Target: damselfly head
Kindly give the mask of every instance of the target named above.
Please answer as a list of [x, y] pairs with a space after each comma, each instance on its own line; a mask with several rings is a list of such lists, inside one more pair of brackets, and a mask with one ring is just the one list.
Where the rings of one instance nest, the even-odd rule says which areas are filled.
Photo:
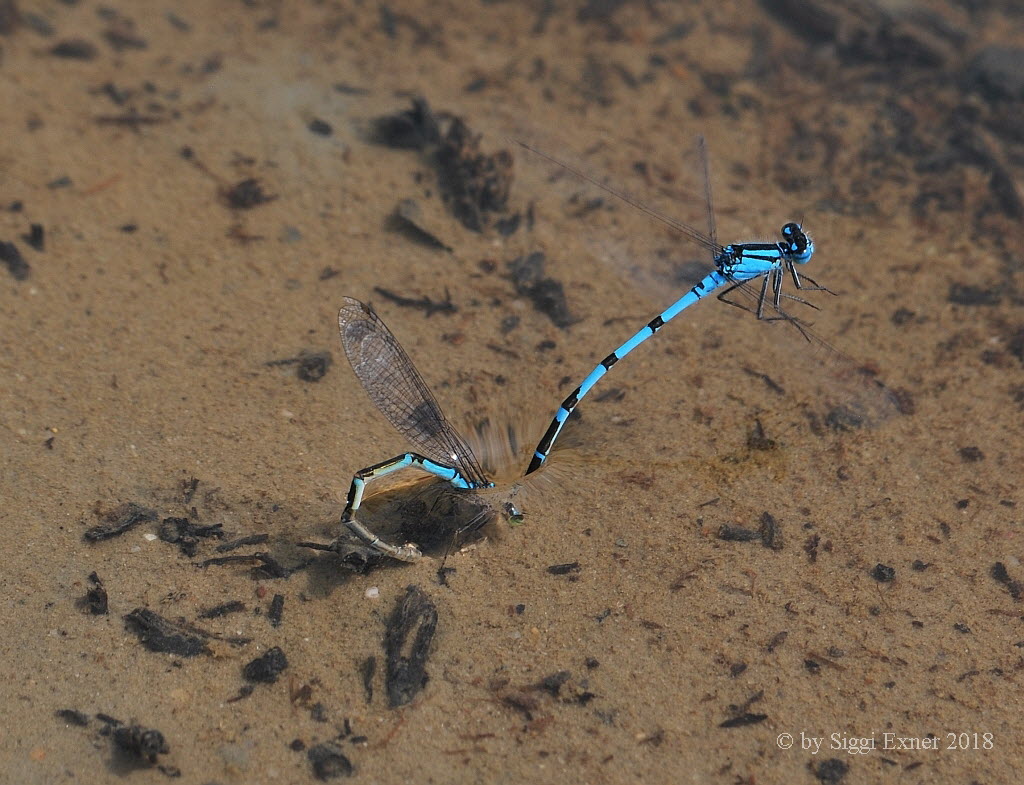
[[800, 224], [791, 221], [781, 228], [781, 235], [788, 254], [793, 261], [800, 264], [808, 262], [814, 253], [814, 242], [802, 229]]

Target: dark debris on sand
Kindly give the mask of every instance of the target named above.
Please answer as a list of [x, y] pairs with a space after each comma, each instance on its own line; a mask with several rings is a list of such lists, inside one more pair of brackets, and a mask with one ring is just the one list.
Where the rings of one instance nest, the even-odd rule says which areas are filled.
[[170, 748], [163, 735], [159, 730], [136, 725], [122, 726], [113, 729], [112, 738], [115, 745], [121, 753], [134, 760], [152, 765], [156, 764], [158, 755], [170, 753]]
[[283, 651], [280, 647], [273, 647], [260, 656], [252, 660], [244, 666], [243, 673], [245, 680], [255, 683], [275, 683], [279, 676], [288, 666], [287, 658]]
[[420, 298], [413, 298], [402, 296], [382, 287], [374, 286], [374, 292], [400, 307], [412, 308], [422, 310], [427, 318], [436, 313], [455, 314], [459, 308], [452, 302], [450, 294], [446, 288], [444, 299], [435, 301], [428, 296], [424, 296]]
[[[170, 754], [170, 746], [161, 730], [134, 723], [128, 724], [105, 713], [97, 713], [94, 718], [102, 724], [98, 731], [98, 736], [110, 738], [115, 754], [115, 758], [121, 766], [127, 765], [128, 769], [139, 767], [156, 767], [167, 777], [180, 777], [180, 772], [177, 767], [159, 764], [159, 756]], [[73, 709], [61, 709], [56, 712], [57, 718], [71, 726], [87, 728], [93, 719], [86, 713]]]
[[168, 517], [163, 520], [159, 528], [158, 536], [162, 541], [177, 545], [183, 554], [190, 557], [195, 556], [198, 550], [199, 539], [210, 538], [224, 538], [223, 524], [199, 525], [192, 523], [188, 518], [174, 517]]
[[127, 614], [124, 618], [127, 629], [135, 634], [147, 649], [154, 652], [172, 654], [184, 657], [194, 657], [208, 651], [206, 635], [181, 622], [173, 622], [148, 609], [138, 608]]
[[277, 194], [267, 194], [258, 178], [247, 178], [223, 190], [222, 195], [230, 208], [240, 210], [253, 208], [277, 199]]
[[99, 541], [119, 536], [129, 531], [142, 522], [155, 521], [157, 517], [156, 511], [131, 502], [127, 502], [103, 516], [102, 523], [85, 531], [84, 538], [88, 541]]
[[296, 375], [300, 380], [308, 382], [318, 382], [325, 376], [333, 361], [330, 351], [322, 351], [304, 351], [294, 357], [268, 361], [266, 365], [272, 367], [277, 366], [296, 365]]
[[0, 244], [0, 260], [14, 279], [20, 281], [26, 280], [30, 272], [30, 267], [15, 244], [12, 242], [1, 241]]
[[310, 748], [306, 753], [313, 770], [314, 776], [318, 779], [324, 781], [341, 777], [349, 777], [355, 773], [355, 768], [337, 743], [331, 742], [325, 742]]
[[108, 607], [109, 603], [107, 590], [95, 570], [88, 577], [89, 582], [92, 584], [82, 599], [82, 603], [89, 612], [94, 615], [106, 615], [108, 612]]
[[473, 132], [462, 118], [445, 113], [435, 113], [424, 98], [415, 98], [410, 109], [374, 119], [370, 137], [375, 143], [394, 148], [420, 151], [434, 168], [443, 198], [452, 214], [468, 229], [481, 232], [488, 224], [492, 213], [502, 213], [506, 208], [513, 178], [513, 158], [506, 149], [487, 155], [480, 150], [481, 136]]
[[416, 586], [408, 586], [404, 596], [399, 599], [387, 622], [384, 641], [386, 659], [385, 674], [385, 685], [390, 708], [396, 708], [409, 704], [428, 681], [426, 665], [438, 620], [437, 608], [430, 598]]
[[491, 691], [501, 704], [522, 714], [527, 722], [533, 722], [538, 712], [544, 708], [545, 704], [553, 700], [564, 705], [586, 706], [599, 696], [588, 689], [587, 679], [576, 680], [568, 670], [560, 670], [552, 673], [533, 683], [522, 685], [515, 685], [505, 676], [494, 678], [489, 685]]
[[578, 321], [570, 314], [565, 294], [563, 284], [545, 274], [546, 255], [542, 252], [536, 251], [509, 261], [507, 266], [509, 275], [518, 295], [525, 297], [531, 301], [535, 309], [548, 316], [555, 325], [563, 329]]

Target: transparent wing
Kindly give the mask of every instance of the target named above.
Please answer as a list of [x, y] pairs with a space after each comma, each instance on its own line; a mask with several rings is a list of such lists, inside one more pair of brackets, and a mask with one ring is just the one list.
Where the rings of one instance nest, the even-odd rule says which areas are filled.
[[446, 418], [415, 366], [389, 329], [370, 307], [355, 299], [346, 297], [339, 313], [340, 337], [351, 366], [371, 400], [392, 425], [427, 457], [439, 463], [456, 468], [472, 483], [483, 486], [487, 481], [482, 469], [467, 443]]
[[[513, 141], [530, 153], [567, 172], [580, 181], [595, 187], [628, 205], [648, 217], [665, 225], [673, 231], [686, 237], [693, 243], [710, 251], [713, 256], [722, 250], [714, 238], [683, 222], [675, 219], [646, 204], [626, 191], [602, 181], [579, 168], [551, 155], [528, 143], [519, 139]], [[711, 222], [711, 231], [714, 232], [714, 226]]]
[[[628, 192], [591, 173], [586, 163], [565, 163], [563, 158], [546, 154], [533, 143], [518, 142], [524, 149], [527, 169], [532, 166], [530, 159], [547, 164], [546, 182], [536, 186], [552, 188], [560, 176], [576, 183], [579, 189], [566, 198], [569, 214], [585, 223], [586, 244], [649, 294], [653, 305], [665, 307], [668, 292], [684, 292], [702, 279], [712, 268], [712, 256], [721, 251], [716, 232], [706, 148], [703, 138], [697, 138], [697, 174], [703, 181], [703, 193], [697, 199], [693, 190], [686, 191], [656, 175], [655, 170], [645, 167], [643, 172], [662, 202], [678, 197], [690, 208], [702, 201], [708, 227], [705, 232], [666, 215], [665, 208], [652, 208]], [[901, 411], [899, 397], [853, 359], [816, 334], [801, 316], [811, 313], [815, 291], [796, 290], [787, 270], [781, 280], [781, 310], [774, 307], [771, 281], [762, 308], [768, 324], [754, 330], [768, 330], [774, 323], [785, 322], [789, 340], [771, 331], [773, 351], [787, 353], [806, 369], [807, 380], [800, 386], [819, 395], [819, 401], [830, 407], [837, 427], [876, 424]], [[761, 277], [739, 285], [727, 296], [743, 309], [756, 313], [761, 302]], [[696, 259], [679, 248], [680, 235], [708, 254], [705, 261]], [[607, 201], [601, 195], [626, 206], [625, 210], [602, 209]], [[733, 238], [744, 242], [755, 238]]]

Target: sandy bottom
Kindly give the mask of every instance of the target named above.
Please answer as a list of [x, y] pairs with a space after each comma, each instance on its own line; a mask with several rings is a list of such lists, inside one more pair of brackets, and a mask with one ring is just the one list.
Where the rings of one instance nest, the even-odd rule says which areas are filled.
[[[958, 4], [926, 3], [905, 17], [847, 16], [841, 4], [809, 3], [786, 21], [766, 3], [258, 2], [33, 2], [4, 0], [0, 7], [0, 516], [3, 531], [0, 780], [13, 783], [106, 782], [273, 783], [351, 776], [362, 782], [1011, 783], [1018, 776], [1021, 734], [1024, 339], [1020, 178], [1021, 48], [1024, 32], [993, 5], [974, 18]], [[336, 313], [344, 295], [373, 303], [498, 484], [491, 506], [514, 495], [526, 517], [516, 526], [500, 515], [439, 569], [446, 541], [418, 564], [370, 564], [296, 545], [333, 540], [352, 473], [410, 448], [366, 398], [338, 342]], [[802, 220], [818, 246], [808, 272], [838, 294], [807, 293], [820, 312], [790, 302], [845, 358], [710, 298], [686, 312], [602, 379], [546, 469], [522, 481], [524, 461], [560, 402], [596, 363], [710, 270], [709, 254], [637, 210], [523, 152], [508, 137], [524, 139], [618, 183], [679, 220], [705, 227], [695, 136], [708, 139], [719, 234], [724, 241], [773, 241], [785, 220]], [[368, 519], [383, 530], [431, 514], [441, 528], [473, 515], [446, 495], [404, 486], [372, 501]], [[480, 140], [423, 138], [424, 116], [447, 134], [458, 116]], [[430, 103], [405, 131], [374, 119], [410, 111], [416, 96]], [[445, 149], [472, 185], [444, 179]], [[865, 383], [835, 377], [855, 365], [872, 374]]]

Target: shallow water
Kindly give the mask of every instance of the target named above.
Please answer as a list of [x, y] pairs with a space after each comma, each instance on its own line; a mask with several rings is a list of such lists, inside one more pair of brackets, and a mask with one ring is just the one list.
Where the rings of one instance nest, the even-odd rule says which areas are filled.
[[[0, 240], [14, 243], [23, 262], [0, 265], [0, 485], [4, 539], [4, 731], [0, 767], [11, 782], [166, 780], [158, 765], [190, 782], [302, 782], [315, 776], [308, 750], [332, 741], [362, 781], [583, 782], [1012, 781], [1021, 721], [1013, 703], [1023, 574], [1018, 541], [1024, 386], [1020, 243], [1020, 58], [1021, 30], [1010, 9], [929, 3], [853, 16], [829, 3], [806, 4], [826, 15], [780, 21], [765, 4], [325, 4], [203, 5], [19, 4], [24, 22], [0, 36]], [[516, 121], [564, 140], [566, 149], [687, 222], [701, 218], [684, 170], [697, 133], [709, 139], [721, 239], [755, 240], [795, 217], [814, 230], [814, 276], [838, 292], [814, 318], [814, 330], [904, 394], [912, 410], [849, 433], [811, 427], [829, 411], [779, 331], [714, 302], [701, 302], [615, 368], [580, 408], [582, 418], [525, 498], [523, 525], [494, 521], [469, 548], [449, 554], [442, 586], [436, 558], [360, 572], [294, 544], [333, 538], [351, 473], [408, 449], [362, 392], [338, 344], [336, 313], [343, 295], [373, 302], [417, 364], [448, 416], [469, 435], [484, 418], [535, 442], [560, 401], [599, 360], [678, 294], [665, 288], [653, 306], [627, 273], [596, 260], [592, 231], [618, 256], [639, 228], [680, 262], [701, 254], [611, 205], [574, 216], [564, 190], [521, 178], [483, 232], [470, 231], [447, 207], [429, 154], [372, 143], [373, 118], [409, 109], [412, 94], [482, 130]], [[415, 583], [438, 610], [423, 687], [406, 708], [387, 707], [383, 638], [394, 608]], [[122, 617], [139, 608], [200, 629], [205, 652], [193, 657], [148, 651]], [[544, 278], [561, 285], [568, 320], [538, 309], [537, 291], [507, 264], [542, 250]], [[100, 714], [162, 732], [169, 752], [116, 752]], [[153, 510], [157, 519], [98, 543], [83, 534], [126, 501]], [[243, 667], [276, 645], [288, 659], [276, 683], [245, 682]], [[224, 536], [169, 543], [156, 536], [165, 518], [223, 528]], [[447, 251], [394, 224], [391, 215], [406, 198]], [[456, 305], [455, 313], [400, 306], [373, 288]], [[94, 616], [82, 602], [94, 571], [108, 594], [108, 614]], [[300, 358], [329, 351], [318, 381], [299, 378]], [[201, 620], [202, 612], [237, 599], [245, 610]], [[486, 155], [510, 146], [489, 129], [479, 144]], [[260, 533], [267, 541], [218, 552], [218, 544]], [[259, 553], [265, 557], [197, 567], [207, 559]], [[495, 224], [518, 213], [519, 228], [504, 235]], [[88, 724], [73, 726], [60, 709], [82, 711]], [[882, 734], [939, 742], [900, 746]], [[759, 535], [766, 512], [776, 524], [771, 539]]]

